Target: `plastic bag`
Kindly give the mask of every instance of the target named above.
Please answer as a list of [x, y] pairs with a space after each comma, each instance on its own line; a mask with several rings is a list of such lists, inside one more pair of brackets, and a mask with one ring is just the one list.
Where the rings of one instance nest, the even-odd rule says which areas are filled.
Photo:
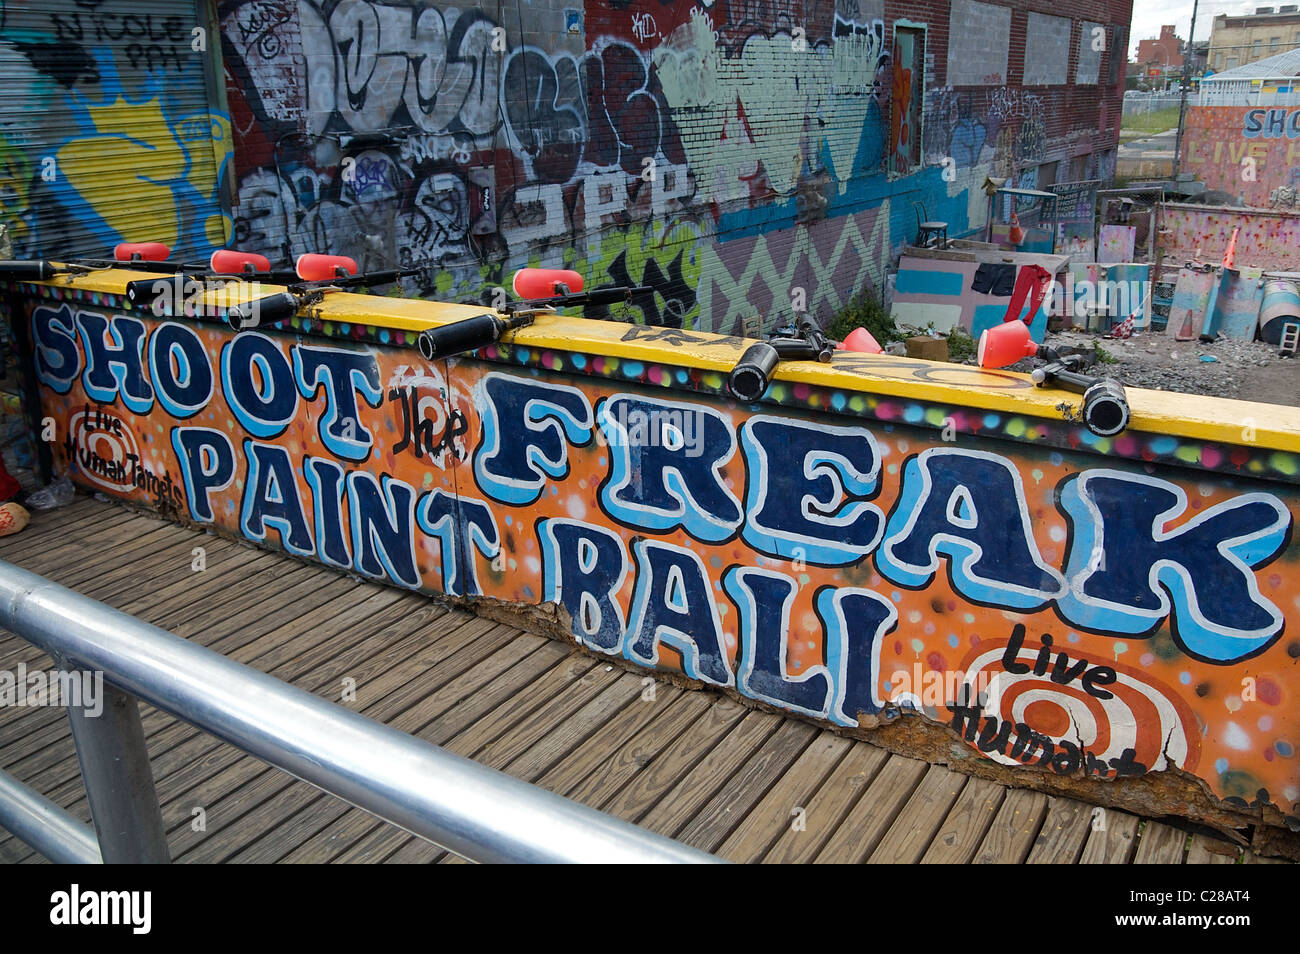
[[42, 489], [34, 492], [25, 501], [27, 508], [41, 510], [50, 510], [71, 503], [75, 497], [75, 488], [69, 477], [65, 475]]

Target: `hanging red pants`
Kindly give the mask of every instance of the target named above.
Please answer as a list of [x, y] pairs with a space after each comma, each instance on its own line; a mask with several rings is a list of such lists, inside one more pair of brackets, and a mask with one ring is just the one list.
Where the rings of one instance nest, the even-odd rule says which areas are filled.
[[[1004, 317], [1004, 322], [1021, 319], [1022, 315], [1026, 324], [1031, 324], [1041, 305], [1052, 277], [1050, 273], [1038, 265], [1030, 264], [1020, 268], [1007, 311]], [[1026, 299], [1030, 302], [1027, 315], [1024, 310]]]

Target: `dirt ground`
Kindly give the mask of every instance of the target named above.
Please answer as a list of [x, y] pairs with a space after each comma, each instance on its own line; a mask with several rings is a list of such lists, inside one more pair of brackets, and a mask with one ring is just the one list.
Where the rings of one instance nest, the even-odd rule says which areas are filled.
[[[1211, 343], [1193, 341], [1179, 342], [1160, 332], [1123, 339], [1108, 339], [1094, 334], [1062, 332], [1047, 335], [1046, 344], [1050, 346], [1090, 347], [1096, 341], [1105, 352], [1117, 359], [1115, 363], [1097, 363], [1093, 373], [1112, 378], [1127, 386], [1207, 395], [1300, 407], [1300, 356], [1279, 357], [1278, 348], [1261, 342], [1247, 342], [1224, 339]], [[1030, 370], [1033, 363], [1025, 363], [1016, 370]]]

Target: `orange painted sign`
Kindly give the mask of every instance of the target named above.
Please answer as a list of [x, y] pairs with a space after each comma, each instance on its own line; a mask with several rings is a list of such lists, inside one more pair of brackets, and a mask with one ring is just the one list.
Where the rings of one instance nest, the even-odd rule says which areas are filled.
[[[745, 342], [675, 329], [626, 328], [607, 352], [516, 345], [431, 364], [379, 327], [330, 326], [335, 337], [226, 329], [219, 325], [126, 312], [116, 300], [45, 290], [24, 300], [44, 410], [57, 424], [56, 464], [82, 484], [329, 565], [413, 590], [563, 608], [573, 639], [590, 651], [669, 671], [837, 726], [913, 712], [950, 725], [973, 751], [1000, 764], [1108, 780], [1178, 767], [1244, 807], [1262, 798], [1296, 819], [1300, 556], [1292, 531], [1300, 505], [1294, 454], [1133, 431], [1103, 444], [1074, 425], [961, 405], [942, 406], [902, 396], [779, 380], [759, 405], [739, 405], [721, 395], [720, 375], [686, 356], [711, 349], [733, 356]], [[929, 366], [882, 355], [837, 357], [836, 368], [876, 368], [901, 378]], [[1003, 391], [1023, 386], [1020, 375], [973, 376]]]

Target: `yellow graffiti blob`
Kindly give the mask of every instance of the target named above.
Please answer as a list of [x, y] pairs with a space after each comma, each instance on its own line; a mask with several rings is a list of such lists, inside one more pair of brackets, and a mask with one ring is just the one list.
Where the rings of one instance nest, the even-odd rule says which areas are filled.
[[[212, 194], [216, 171], [231, 151], [230, 122], [222, 117], [207, 115], [186, 118], [174, 127], [165, 116], [160, 98], [135, 103], [120, 98], [106, 106], [86, 106], [95, 132], [69, 141], [57, 152], [58, 173], [95, 207], [95, 212], [126, 241], [151, 240], [175, 247], [180, 238], [182, 225], [172, 184], [202, 171], [207, 183], [194, 182], [200, 194]], [[214, 162], [192, 162], [192, 146], [210, 149]], [[226, 223], [205, 228], [210, 238], [229, 227]], [[207, 158], [197, 151], [193, 158]]]

